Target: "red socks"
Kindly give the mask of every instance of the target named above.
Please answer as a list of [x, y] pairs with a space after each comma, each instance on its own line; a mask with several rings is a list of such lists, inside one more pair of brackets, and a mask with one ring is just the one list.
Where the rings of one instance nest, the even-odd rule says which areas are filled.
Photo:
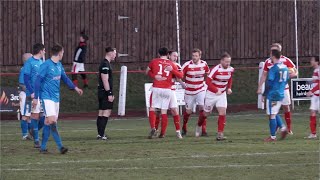
[[150, 128], [153, 129], [155, 128], [156, 115], [154, 111], [149, 111], [149, 118]]
[[310, 124], [310, 129], [312, 134], [316, 134], [317, 124], [316, 126], [317, 123], [316, 116], [310, 116], [310, 122], [309, 126]]
[[291, 131], [291, 112], [285, 112], [285, 119], [287, 126], [288, 130]]
[[222, 133], [224, 130], [225, 125], [226, 121], [226, 116], [224, 115], [219, 115], [218, 122], [218, 133]]
[[187, 131], [185, 130], [187, 130], [187, 124], [190, 116], [191, 115], [186, 113], [186, 112], [184, 112], [183, 119], [183, 130]]
[[178, 115], [174, 116], [173, 116], [175, 128], [176, 128], [176, 131], [180, 131], [180, 116]]
[[88, 85], [88, 79], [83, 79], [84, 85]]
[[158, 131], [160, 121], [160, 117], [159, 116], [161, 115], [156, 115], [155, 125], [155, 129], [157, 129]]
[[205, 118], [202, 124], [202, 133], [206, 133], [206, 127], [207, 119]]
[[76, 86], [78, 86], [78, 80], [73, 80], [73, 84]]
[[161, 134], [164, 135], [165, 135], [167, 126], [168, 124], [168, 118], [167, 114], [161, 114]]
[[205, 124], [206, 118], [204, 114], [204, 111], [203, 110], [199, 112], [198, 126], [203, 126], [204, 122]]

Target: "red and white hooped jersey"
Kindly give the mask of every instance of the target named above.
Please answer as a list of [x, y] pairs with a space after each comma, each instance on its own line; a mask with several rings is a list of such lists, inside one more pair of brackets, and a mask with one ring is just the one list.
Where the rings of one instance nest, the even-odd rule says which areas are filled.
[[[313, 81], [312, 85], [312, 89], [318, 86], [319, 86], [320, 80], [320, 68], [315, 68], [317, 69], [314, 69], [313, 75], [312, 77]], [[320, 90], [315, 90], [317, 91], [313, 92], [313, 94], [319, 96]]]
[[[234, 68], [232, 67], [231, 66], [225, 69], [226, 68], [223, 68], [221, 64], [220, 64], [212, 68], [210, 73], [208, 76], [208, 78], [212, 79], [211, 84], [212, 82], [212, 85], [222, 92], [225, 92], [227, 88], [231, 88], [232, 82], [232, 77], [234, 72]], [[216, 92], [213, 89], [212, 90], [208, 84], [208, 90], [214, 93]]]
[[[171, 90], [176, 90], [176, 84], [175, 86], [176, 79], [174, 76], [172, 80], [172, 85]], [[180, 64], [176, 62], [173, 62], [177, 67], [179, 71], [182, 71], [182, 68]]]
[[[294, 68], [296, 67], [294, 63], [289, 58], [282, 55], [281, 54], [280, 61], [281, 62], [285, 65], [288, 67], [286, 68]], [[273, 67], [274, 64], [273, 63], [271, 59], [272, 58], [267, 58], [269, 59], [265, 60], [265, 63], [263, 69], [268, 72], [271, 67]], [[287, 83], [286, 88], [287, 89], [289, 89], [289, 85]]]
[[205, 91], [205, 85], [204, 87], [205, 78], [205, 74], [207, 74], [211, 71], [210, 70], [207, 64], [204, 60], [200, 60], [198, 64], [194, 64], [192, 60], [191, 60], [187, 62], [182, 66], [182, 70], [185, 77], [185, 83], [186, 85], [185, 94], [190, 95], [195, 95], [199, 93], [200, 92]]

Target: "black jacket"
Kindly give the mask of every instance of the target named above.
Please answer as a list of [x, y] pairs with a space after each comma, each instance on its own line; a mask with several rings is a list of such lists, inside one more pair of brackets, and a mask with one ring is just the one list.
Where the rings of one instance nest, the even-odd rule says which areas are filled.
[[85, 63], [87, 50], [87, 44], [84, 42], [80, 42], [78, 46], [75, 51], [73, 61], [79, 63]]

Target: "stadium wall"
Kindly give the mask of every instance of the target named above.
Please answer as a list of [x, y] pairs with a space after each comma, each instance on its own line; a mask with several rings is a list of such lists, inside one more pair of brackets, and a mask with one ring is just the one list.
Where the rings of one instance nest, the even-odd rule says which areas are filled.
[[[71, 64], [74, 50], [77, 45], [79, 31], [84, 30], [89, 34], [89, 55], [86, 63], [95, 67], [104, 55], [104, 47], [113, 46], [117, 48], [119, 53], [130, 55], [126, 57], [118, 57], [116, 61], [119, 65], [124, 64], [129, 65], [129, 69], [144, 67], [149, 60], [156, 55], [157, 49], [161, 46], [166, 46], [172, 49], [176, 49], [176, 22], [175, 1], [52, 1], [44, 0], [44, 19], [46, 48], [57, 41], [65, 47], [64, 64]], [[195, 47], [203, 49], [203, 58], [214, 64], [219, 58], [220, 52], [225, 51], [230, 52], [234, 59], [233, 64], [244, 65], [252, 64], [256, 65], [260, 61], [268, 56], [269, 45], [273, 42], [279, 42], [283, 44], [283, 50], [284, 54], [294, 59], [295, 55], [294, 26], [294, 1], [179, 1], [181, 52], [181, 59], [186, 60], [190, 58], [190, 50]], [[21, 64], [21, 54], [30, 51], [33, 43], [41, 41], [39, 1], [23, 1], [1, 1], [0, 25], [0, 63], [2, 67], [16, 67]], [[319, 11], [316, 0], [311, 1], [298, 1], [297, 5], [298, 13], [298, 19], [299, 53], [302, 61], [307, 61], [309, 56], [319, 54]], [[118, 20], [118, 16], [124, 16], [130, 18]]]

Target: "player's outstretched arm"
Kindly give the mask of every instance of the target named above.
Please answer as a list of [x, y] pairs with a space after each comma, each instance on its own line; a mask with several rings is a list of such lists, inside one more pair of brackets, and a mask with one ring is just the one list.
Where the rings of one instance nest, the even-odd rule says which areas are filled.
[[76, 87], [70, 79], [66, 74], [64, 70], [63, 70], [61, 74], [61, 78], [64, 82], [70, 89], [75, 90], [80, 96], [84, 93], [83, 92], [80, 88]]
[[227, 87], [227, 93], [228, 95], [232, 94], [232, 85], [233, 81], [232, 74], [228, 82]]
[[31, 85], [31, 65], [28, 60], [24, 65], [24, 82], [27, 89], [32, 95], [34, 91], [34, 90]]

